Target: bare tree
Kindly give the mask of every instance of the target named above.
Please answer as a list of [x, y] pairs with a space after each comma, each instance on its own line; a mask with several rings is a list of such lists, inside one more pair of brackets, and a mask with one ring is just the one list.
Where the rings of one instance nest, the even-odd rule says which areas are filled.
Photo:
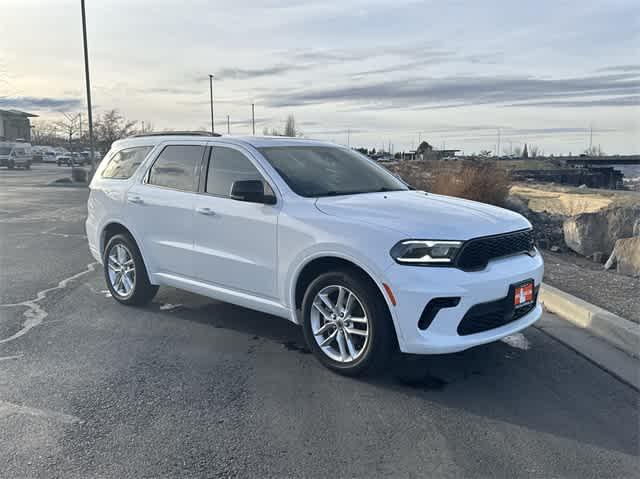
[[539, 149], [538, 145], [531, 144], [530, 146], [529, 144], [529, 156], [533, 158], [537, 157], [541, 152], [540, 147]]
[[77, 114], [67, 113], [63, 113], [63, 119], [57, 122], [56, 121], [56, 126], [62, 130], [64, 136], [67, 141], [70, 149], [72, 144], [73, 138], [80, 130], [80, 115], [76, 113]]
[[512, 156], [517, 157], [521, 157], [522, 155], [522, 149], [520, 146], [516, 146], [512, 151]]
[[296, 137], [297, 135], [295, 120], [294, 116], [291, 113], [287, 118], [284, 131], [284, 136], [291, 137]]
[[491, 156], [491, 150], [481, 150], [479, 154], [480, 157], [487, 158]]
[[64, 141], [58, 134], [58, 127], [56, 123], [43, 120], [34, 122], [32, 130], [32, 143], [38, 145], [42, 145], [57, 146], [61, 145]]
[[94, 129], [94, 133], [98, 149], [104, 152], [110, 149], [112, 143], [117, 140], [131, 135], [136, 132], [136, 121], [131, 121], [127, 120], [115, 109], [106, 112], [95, 121]]

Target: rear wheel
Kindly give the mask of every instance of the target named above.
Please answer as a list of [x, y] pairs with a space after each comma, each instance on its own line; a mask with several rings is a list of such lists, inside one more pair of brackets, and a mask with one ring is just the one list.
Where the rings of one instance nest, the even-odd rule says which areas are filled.
[[342, 270], [322, 274], [310, 284], [305, 294], [302, 310], [304, 335], [308, 345], [322, 364], [333, 370], [345, 375], [353, 376], [379, 372], [388, 362], [394, 343], [395, 334], [386, 304], [374, 286], [357, 272], [349, 270]]
[[128, 235], [120, 234], [114, 236], [109, 240], [105, 249], [103, 260], [106, 283], [113, 297], [118, 301], [127, 305], [141, 305], [149, 303], [157, 293], [158, 287], [150, 283], [142, 257], [136, 244]]
[[27, 162], [24, 167], [24, 168], [28, 170], [31, 169], [31, 162]]
[[8, 168], [9, 169], [13, 169], [15, 168], [15, 164], [13, 160], [9, 160], [8, 165], [7, 164]]

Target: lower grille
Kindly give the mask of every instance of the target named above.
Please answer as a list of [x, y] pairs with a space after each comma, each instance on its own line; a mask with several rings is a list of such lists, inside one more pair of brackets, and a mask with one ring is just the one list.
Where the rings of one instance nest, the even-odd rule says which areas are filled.
[[537, 301], [539, 286], [534, 289], [534, 297], [533, 302], [527, 305], [516, 309], [514, 308], [513, 291], [514, 287], [510, 288], [509, 294], [504, 298], [494, 301], [475, 305], [469, 309], [458, 326], [457, 330], [458, 334], [462, 336], [483, 332], [503, 326], [523, 317], [535, 308]]

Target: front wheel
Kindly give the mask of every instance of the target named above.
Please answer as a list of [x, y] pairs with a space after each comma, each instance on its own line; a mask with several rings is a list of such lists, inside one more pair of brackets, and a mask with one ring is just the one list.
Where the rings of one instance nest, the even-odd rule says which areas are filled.
[[150, 283], [142, 257], [138, 248], [134, 241], [127, 235], [119, 234], [112, 237], [107, 244], [103, 258], [105, 278], [109, 290], [114, 298], [121, 303], [128, 305], [141, 305], [149, 303], [157, 293], [158, 287]]
[[395, 334], [386, 304], [374, 285], [355, 271], [345, 270], [323, 273], [310, 284], [305, 294], [302, 307], [304, 336], [309, 347], [324, 366], [345, 375], [354, 376], [379, 372], [388, 362], [394, 343]]
[[25, 169], [30, 170], [31, 168], [31, 162], [27, 162], [24, 167]]
[[13, 169], [15, 168], [15, 164], [13, 160], [10, 160], [8, 163], [8, 169], [12, 170]]

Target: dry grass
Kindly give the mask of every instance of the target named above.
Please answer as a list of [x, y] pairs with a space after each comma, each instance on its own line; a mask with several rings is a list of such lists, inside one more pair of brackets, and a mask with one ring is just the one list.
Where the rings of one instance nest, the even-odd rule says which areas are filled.
[[484, 160], [478, 161], [443, 162], [439, 161], [429, 162], [425, 161], [403, 162], [389, 165], [389, 169], [400, 176], [413, 187], [439, 194], [464, 198], [500, 206], [504, 205], [509, 192], [510, 184], [508, 172], [493, 162]]

